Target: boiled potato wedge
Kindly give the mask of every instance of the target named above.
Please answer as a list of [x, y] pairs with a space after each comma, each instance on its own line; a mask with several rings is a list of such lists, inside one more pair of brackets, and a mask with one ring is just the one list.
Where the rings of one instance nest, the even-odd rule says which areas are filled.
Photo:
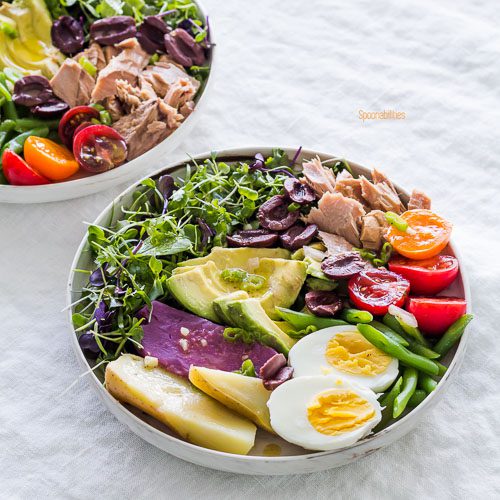
[[269, 410], [267, 406], [267, 402], [271, 393], [265, 389], [261, 379], [242, 375], [235, 373], [201, 367], [191, 366], [189, 373], [189, 379], [194, 385], [207, 394], [231, 409], [251, 420], [260, 427], [269, 432], [274, 433], [270, 421]]
[[256, 427], [252, 422], [236, 414], [205, 394], [199, 391], [186, 380], [159, 367], [145, 368], [143, 358], [126, 354], [107, 365], [105, 376], [107, 390], [117, 399], [130, 404], [161, 421], [188, 441], [194, 444], [219, 451], [238, 454], [247, 454], [254, 445]]

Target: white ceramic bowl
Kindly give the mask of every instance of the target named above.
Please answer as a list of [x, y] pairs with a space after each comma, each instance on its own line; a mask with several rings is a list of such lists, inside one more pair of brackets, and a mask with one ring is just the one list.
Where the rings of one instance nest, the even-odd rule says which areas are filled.
[[[212, 19], [210, 25], [210, 38], [213, 45], [210, 54], [210, 58], [208, 62], [210, 66], [210, 72], [204, 87], [197, 96], [195, 109], [186, 119], [176, 131], [156, 146], [141, 156], [117, 168], [100, 174], [86, 175], [81, 170], [76, 174], [77, 178], [71, 180], [39, 186], [16, 186], [0, 184], [0, 203], [18, 203], [22, 204], [41, 203], [65, 200], [90, 195], [143, 175], [144, 171], [141, 166], [147, 165], [149, 170], [153, 171], [165, 163], [167, 159], [166, 155], [174, 151], [191, 130], [198, 119], [203, 108], [213, 81], [214, 57], [216, 49]], [[194, 0], [202, 17], [206, 18], [207, 13], [200, 1]]]
[[[419, 406], [385, 429], [360, 441], [353, 446], [339, 450], [323, 452], [311, 452], [287, 443], [279, 438], [259, 430], [257, 434], [256, 444], [248, 456], [224, 453], [200, 447], [189, 443], [177, 437], [165, 426], [138, 410], [121, 404], [108, 393], [94, 373], [88, 374], [95, 389], [103, 402], [119, 421], [126, 425], [135, 433], [153, 445], [175, 456], [193, 463], [220, 470], [246, 474], [279, 475], [305, 473], [327, 469], [343, 465], [374, 452], [392, 443], [415, 427], [421, 417], [433, 407], [442, 397], [446, 388], [456, 373], [463, 359], [469, 331], [466, 331], [459, 343], [448, 354], [443, 362], [449, 367], [434, 392], [425, 399]], [[85, 275], [81, 273], [73, 273], [73, 269], [94, 269], [85, 237], [82, 241], [72, 264], [68, 285], [68, 305], [80, 297], [75, 292], [85, 284]], [[450, 244], [451, 249], [460, 262], [460, 275], [448, 293], [453, 296], [464, 297], [467, 301], [469, 312], [471, 301], [469, 287], [461, 258], [454, 245]], [[239, 158], [252, 158], [257, 151], [266, 156], [271, 154], [271, 147], [253, 147], [224, 150], [218, 153], [218, 159], [229, 161]], [[94, 223], [100, 225], [109, 224], [112, 208], [129, 203], [137, 184], [134, 184], [107, 206]], [[86, 372], [91, 366], [83, 355], [71, 324], [71, 310], [69, 310], [69, 327], [70, 337], [80, 364]], [[157, 176], [164, 173], [182, 175], [185, 163], [178, 163], [159, 170], [150, 176]], [[302, 150], [298, 162], [318, 155], [322, 161], [333, 157], [331, 155], [309, 150]], [[369, 176], [369, 169], [349, 161], [354, 171]], [[266, 450], [276, 449], [276, 444], [281, 448], [280, 456], [271, 456]], [[194, 156], [195, 161], [210, 157], [210, 153]], [[291, 159], [296, 151], [291, 148], [284, 148]], [[403, 197], [408, 196], [403, 190], [396, 186]], [[119, 210], [114, 210], [115, 218]]]

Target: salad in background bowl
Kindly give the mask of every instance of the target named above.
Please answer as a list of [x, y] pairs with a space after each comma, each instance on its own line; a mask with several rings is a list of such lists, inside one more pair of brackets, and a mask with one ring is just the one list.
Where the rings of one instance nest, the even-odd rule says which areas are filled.
[[408, 432], [439, 398], [463, 357], [466, 327], [471, 319], [467, 284], [456, 249], [450, 241], [452, 226], [431, 208], [429, 198], [416, 189], [408, 196], [377, 169], [369, 170], [351, 162], [313, 151], [249, 148], [204, 155], [163, 170], [131, 187], [108, 206], [89, 230], [75, 258], [69, 284], [71, 334], [79, 360], [91, 376], [102, 399], [115, 415], [143, 438], [177, 456], [205, 466], [242, 473], [287, 474], [317, 470], [342, 465], [386, 445]]
[[208, 84], [213, 54], [213, 35], [206, 16], [197, 3], [184, 0], [142, 1], [132, 6], [126, 3], [111, 4], [95, 0], [68, 2], [33, 0], [16, 0], [0, 4], [0, 201], [25, 203], [57, 200], [89, 194], [131, 177], [137, 171], [139, 158], [151, 166], [163, 160], [162, 155], [173, 149], [192, 122]]

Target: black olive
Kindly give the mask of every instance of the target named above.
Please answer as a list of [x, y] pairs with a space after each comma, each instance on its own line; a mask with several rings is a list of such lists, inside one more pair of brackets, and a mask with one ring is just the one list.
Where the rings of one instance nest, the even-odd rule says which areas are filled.
[[90, 30], [91, 39], [101, 45], [113, 45], [132, 37], [135, 37], [137, 31], [134, 19], [129, 16], [115, 16], [98, 20], [92, 23]]
[[311, 203], [316, 200], [316, 195], [310, 186], [299, 181], [298, 179], [290, 177], [284, 181], [284, 189], [288, 197], [294, 202], [303, 205]]
[[297, 220], [300, 214], [298, 210], [292, 211], [288, 210], [289, 203], [286, 197], [282, 195], [275, 195], [264, 203], [258, 210], [257, 217], [262, 227], [275, 231], [283, 231], [291, 227]]
[[143, 49], [148, 53], [153, 54], [158, 51], [165, 51], [164, 36], [171, 30], [162, 19], [156, 16], [146, 16], [137, 33], [137, 38]]
[[335, 313], [342, 309], [343, 303], [342, 299], [337, 296], [334, 292], [328, 291], [308, 291], [305, 296], [305, 303], [310, 312], [318, 316], [334, 316]]
[[14, 85], [13, 100], [16, 105], [21, 105], [29, 107], [39, 105], [48, 102], [54, 98], [53, 92], [48, 79], [46, 77], [38, 75], [30, 75], [17, 80]]
[[51, 29], [51, 33], [52, 43], [66, 55], [71, 55], [75, 54], [83, 49], [84, 41], [84, 32], [81, 23], [76, 19], [70, 16], [62, 16], [53, 22]]
[[55, 117], [60, 116], [70, 109], [70, 106], [65, 102], [56, 98], [39, 105], [30, 108], [31, 113], [41, 118], [51, 118]]
[[349, 278], [357, 274], [366, 268], [366, 261], [363, 260], [358, 252], [345, 252], [328, 258], [322, 262], [321, 269], [326, 276], [332, 279], [342, 279]]
[[201, 66], [205, 60], [205, 55], [204, 50], [194, 39], [188, 32], [181, 28], [177, 28], [164, 36], [164, 43], [166, 51], [174, 61], [186, 67], [189, 67], [195, 65]]
[[315, 237], [318, 232], [318, 228], [315, 224], [311, 224], [306, 226], [302, 223], [298, 222], [287, 230], [286, 232], [280, 235], [280, 239], [282, 244], [284, 248], [291, 250], [296, 250], [310, 243], [313, 238]]
[[278, 242], [279, 235], [263, 229], [255, 229], [251, 230], [242, 230], [227, 236], [226, 239], [229, 247], [245, 247], [266, 248], [274, 245]]

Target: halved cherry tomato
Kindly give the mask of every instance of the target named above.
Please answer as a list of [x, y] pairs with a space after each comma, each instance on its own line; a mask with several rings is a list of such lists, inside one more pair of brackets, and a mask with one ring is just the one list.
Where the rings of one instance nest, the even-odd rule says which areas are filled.
[[79, 131], [74, 139], [73, 150], [75, 157], [82, 168], [94, 173], [103, 172], [114, 168], [122, 164], [126, 161], [127, 153], [127, 146], [125, 141], [121, 135], [114, 129], [106, 125], [92, 125]]
[[78, 171], [79, 166], [71, 152], [65, 147], [49, 139], [31, 136], [25, 141], [24, 148], [24, 157], [26, 162], [33, 168], [52, 181], [60, 181], [69, 177]]
[[410, 284], [406, 279], [399, 275], [384, 268], [372, 269], [363, 271], [350, 279], [348, 285], [349, 297], [352, 303], [357, 307], [365, 310], [375, 315], [381, 315], [386, 314], [390, 305], [402, 306], [410, 289]]
[[13, 185], [23, 186], [40, 185], [51, 183], [50, 181], [31, 168], [19, 155], [8, 149], [4, 151], [2, 158], [2, 163], [4, 175], [9, 183]]
[[452, 224], [429, 210], [419, 209], [405, 211], [401, 216], [408, 223], [408, 229], [404, 232], [391, 225], [386, 233], [386, 237], [398, 253], [411, 259], [422, 260], [438, 255], [448, 243], [452, 229]]
[[412, 294], [427, 295], [434, 295], [447, 288], [455, 279], [458, 274], [459, 268], [458, 260], [454, 257], [450, 255], [439, 255], [437, 256], [423, 260], [413, 260], [398, 256], [392, 257], [388, 264], [390, 270], [399, 274], [409, 281]]
[[427, 335], [443, 335], [448, 328], [457, 320], [466, 313], [466, 300], [458, 298], [438, 297], [424, 298], [426, 297], [410, 297], [405, 308], [414, 315], [417, 320], [420, 329]]
[[67, 111], [63, 116], [59, 124], [58, 130], [58, 134], [61, 140], [66, 146], [71, 151], [76, 128], [83, 122], [89, 122], [93, 119], [99, 120], [99, 111], [91, 106], [77, 106]]

